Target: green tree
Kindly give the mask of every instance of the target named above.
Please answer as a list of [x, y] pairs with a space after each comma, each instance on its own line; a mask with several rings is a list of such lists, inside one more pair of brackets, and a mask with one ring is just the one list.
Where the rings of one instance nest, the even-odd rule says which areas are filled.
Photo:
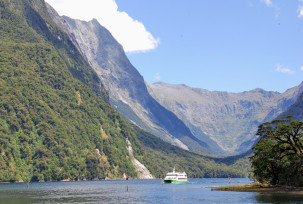
[[275, 185], [280, 185], [303, 186], [303, 121], [294, 121], [292, 117], [288, 117], [287, 119], [280, 119], [260, 125], [257, 134], [261, 138], [253, 148], [255, 152], [251, 159], [253, 172], [254, 176], [258, 181]]

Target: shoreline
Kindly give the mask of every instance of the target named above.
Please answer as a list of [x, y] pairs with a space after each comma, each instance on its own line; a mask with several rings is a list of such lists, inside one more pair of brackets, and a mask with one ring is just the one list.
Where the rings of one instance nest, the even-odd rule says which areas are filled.
[[244, 184], [230, 185], [214, 187], [208, 187], [213, 191], [228, 191], [247, 192], [259, 192], [278, 193], [291, 193], [302, 194], [303, 196], [303, 187], [282, 186], [272, 186], [267, 184], [263, 184], [256, 182], [257, 183], [248, 184]]

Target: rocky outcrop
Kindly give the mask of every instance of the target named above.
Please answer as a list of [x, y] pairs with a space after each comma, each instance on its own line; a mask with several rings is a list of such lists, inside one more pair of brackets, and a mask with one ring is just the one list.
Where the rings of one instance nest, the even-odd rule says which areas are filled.
[[[173, 85], [160, 82], [151, 85], [149, 90], [152, 96], [162, 105], [176, 114], [179, 118], [183, 120], [187, 126], [191, 128], [196, 137], [211, 145], [215, 141], [222, 149], [231, 154], [240, 153], [247, 151], [253, 145], [255, 140], [257, 139], [255, 135], [258, 125], [264, 122], [273, 120], [281, 113], [294, 103], [303, 90], [303, 83], [298, 86], [281, 93], [256, 89], [249, 91], [238, 93], [233, 93], [214, 91], [210, 91], [203, 89], [189, 87], [185, 85]], [[211, 140], [205, 140], [206, 136]]]
[[132, 162], [138, 174], [138, 178], [141, 179], [151, 179], [155, 178], [153, 176], [147, 168], [140, 162], [134, 157], [132, 146], [131, 142], [126, 138], [126, 141], [128, 145], [127, 148], [128, 151]]

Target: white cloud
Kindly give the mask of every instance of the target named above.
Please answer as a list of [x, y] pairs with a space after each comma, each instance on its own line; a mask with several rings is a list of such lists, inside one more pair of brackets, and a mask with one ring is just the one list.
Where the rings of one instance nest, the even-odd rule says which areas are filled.
[[259, 0], [264, 3], [268, 6], [272, 6], [273, 4], [271, 0]]
[[303, 66], [299, 69], [302, 71], [303, 71]]
[[282, 65], [278, 64], [276, 68], [276, 71], [279, 72], [289, 74], [294, 74], [294, 71], [289, 68]]
[[278, 5], [272, 2], [272, 0], [259, 0], [263, 3], [267, 5], [266, 6], [273, 8], [275, 11], [275, 18], [278, 18], [280, 15], [280, 9]]
[[155, 78], [158, 82], [161, 78], [160, 73], [156, 73], [155, 76]]
[[49, 0], [45, 0], [55, 8], [60, 15], [65, 15], [77, 19], [88, 21], [92, 20], [93, 18], [97, 19], [100, 23], [102, 25], [108, 29], [116, 39], [123, 47], [126, 52], [143, 52], [154, 49], [159, 45], [159, 39], [155, 39], [150, 32], [148, 32], [143, 24], [137, 20], [130, 17], [126, 12], [122, 12], [118, 11], [118, 6], [114, 0]]
[[298, 11], [298, 18], [303, 18], [303, 6], [299, 6]]

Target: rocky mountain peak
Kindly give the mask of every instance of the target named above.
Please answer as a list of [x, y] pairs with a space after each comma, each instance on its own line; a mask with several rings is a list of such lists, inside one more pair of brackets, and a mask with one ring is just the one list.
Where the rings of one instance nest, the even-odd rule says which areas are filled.
[[[282, 93], [270, 91], [266, 91], [260, 88], [239, 93], [234, 93], [215, 91], [210, 91], [203, 89], [195, 88], [191, 88], [187, 86], [167, 84], [165, 83], [153, 83], [149, 88], [151, 95], [165, 107], [173, 112], [187, 124], [198, 138], [201, 133], [205, 134], [215, 141], [223, 149], [227, 152], [235, 154], [243, 152], [249, 149], [253, 144], [256, 139], [255, 135], [258, 125], [266, 121], [272, 120], [294, 103], [303, 90], [301, 84]], [[201, 136], [201, 140], [206, 137]]]

